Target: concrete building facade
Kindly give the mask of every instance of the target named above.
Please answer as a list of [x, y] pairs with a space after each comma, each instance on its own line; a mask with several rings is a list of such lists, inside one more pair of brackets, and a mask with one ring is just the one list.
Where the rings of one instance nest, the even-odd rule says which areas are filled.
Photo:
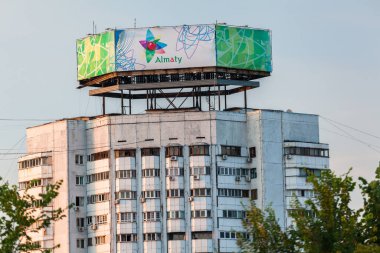
[[245, 215], [245, 208], [252, 198], [260, 209], [271, 204], [283, 228], [289, 224], [288, 212], [291, 208], [290, 202], [293, 195], [297, 195], [301, 201], [313, 195], [312, 188], [306, 181], [306, 168], [317, 175], [323, 170], [328, 168], [329, 156], [328, 145], [320, 143], [319, 134], [318, 116], [270, 110], [189, 111], [158, 111], [135, 115], [108, 115], [91, 118], [66, 119], [27, 129], [27, 155], [19, 159], [19, 182], [21, 191], [32, 179], [38, 182], [29, 191], [37, 194], [44, 191], [44, 186], [50, 182], [64, 180], [59, 195], [50, 208], [66, 207], [73, 202], [75, 207], [66, 211], [66, 218], [56, 222], [49, 228], [33, 235], [34, 240], [44, 246], [61, 245], [53, 252], [113, 252], [239, 252], [236, 242], [238, 233], [245, 235], [241, 222]]

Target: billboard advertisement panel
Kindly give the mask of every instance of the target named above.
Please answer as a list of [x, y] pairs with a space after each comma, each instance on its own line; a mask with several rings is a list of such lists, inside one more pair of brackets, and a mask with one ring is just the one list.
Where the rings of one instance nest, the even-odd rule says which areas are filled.
[[270, 72], [272, 71], [272, 64], [271, 35], [269, 30], [261, 30], [249, 28], [217, 25], [216, 28], [216, 34], [217, 66], [233, 68]]
[[243, 27], [236, 27], [224, 25], [184, 25], [182, 26], [120, 29], [105, 32], [101, 34], [93, 35], [77, 41], [77, 58], [78, 80], [83, 80], [117, 71], [151, 70], [160, 69], [180, 69], [198, 67], [221, 67], [271, 72], [272, 68], [271, 33], [267, 30], [261, 30]]
[[196, 25], [186, 26], [163, 27], [143, 28], [135, 29], [117, 30], [115, 34], [116, 58], [116, 71], [145, 70], [183, 68], [196, 67], [215, 66], [216, 62], [215, 51], [215, 26], [211, 25]]
[[109, 31], [104, 33], [90, 36], [80, 40], [77, 40], [77, 70], [78, 80], [80, 80], [102, 75], [108, 73], [115, 71], [115, 50], [114, 35], [114, 31]]

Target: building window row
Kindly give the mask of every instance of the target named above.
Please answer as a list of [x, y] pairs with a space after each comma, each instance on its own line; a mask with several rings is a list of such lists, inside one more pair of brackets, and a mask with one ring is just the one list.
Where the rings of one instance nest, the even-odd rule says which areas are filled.
[[211, 210], [194, 210], [192, 211], [191, 212], [191, 217], [194, 218], [210, 218], [211, 216]]
[[85, 239], [77, 239], [77, 248], [85, 248]]
[[122, 223], [131, 223], [136, 222], [136, 214], [137, 216], [136, 212], [120, 212], [122, 213], [117, 213], [117, 222]]
[[193, 240], [194, 239], [212, 239], [212, 231], [203, 231], [201, 232], [193, 232], [191, 235]]
[[287, 190], [286, 192], [286, 196], [289, 197], [302, 197], [311, 198], [315, 197], [315, 195], [314, 191], [310, 190]]
[[76, 185], [84, 185], [84, 176], [76, 176]]
[[182, 146], [169, 146], [171, 147], [166, 147], [165, 150], [165, 155], [166, 157], [177, 156], [182, 157], [183, 155], [183, 150]]
[[160, 169], [143, 169], [142, 172], [142, 177], [160, 177]]
[[172, 168], [167, 168], [166, 171], [166, 175], [169, 176], [183, 176], [184, 174], [184, 168], [180, 167], [170, 167]]
[[246, 211], [238, 210], [223, 210], [222, 213], [222, 218], [229, 218], [238, 219], [242, 219], [246, 217]]
[[286, 147], [285, 150], [285, 155], [297, 155], [304, 156], [323, 157], [329, 157], [329, 150], [327, 149], [316, 148], [304, 147]]
[[244, 198], [244, 197], [248, 198], [249, 196], [249, 190], [235, 189], [229, 189], [222, 188], [218, 189], [218, 196], [221, 197], [235, 197]]
[[87, 204], [92, 204], [102, 202], [109, 201], [110, 197], [110, 194], [108, 193], [100, 193], [102, 194], [98, 194], [87, 196]]
[[97, 236], [93, 238], [88, 238], [88, 242], [87, 243], [89, 247], [92, 246], [100, 245], [105, 244], [106, 244], [106, 236]]
[[89, 184], [97, 181], [108, 180], [109, 178], [109, 171], [105, 171], [107, 172], [103, 172], [87, 175], [87, 178], [86, 183]]
[[126, 242], [136, 242], [137, 240], [137, 234], [117, 234], [117, 242], [121, 243]]
[[142, 148], [141, 151], [141, 156], [160, 156], [160, 148]]
[[228, 146], [222, 145], [221, 148], [221, 153], [222, 155], [233, 156], [241, 156], [241, 147], [237, 146]]
[[161, 219], [161, 212], [155, 211], [151, 212], [143, 212], [143, 221], [160, 221]]
[[161, 233], [146, 233], [144, 234], [143, 235], [143, 240], [146, 241], [160, 241], [161, 239]]
[[115, 193], [115, 198], [118, 199], [135, 199], [137, 198], [137, 194], [136, 191], [132, 191], [125, 190], [121, 191]]
[[27, 188], [32, 188], [37, 187], [46, 186], [50, 184], [51, 184], [51, 179], [35, 179], [33, 180], [21, 182], [19, 184], [19, 189], [21, 190], [25, 190]]
[[167, 219], [185, 219], [185, 212], [183, 211], [168, 211], [167, 214]]
[[84, 156], [79, 154], [76, 154], [75, 157], [75, 164], [79, 165], [83, 165], [84, 163]]
[[167, 239], [170, 240], [185, 240], [186, 236], [185, 238], [185, 233], [183, 232], [179, 232], [175, 233], [168, 233], [167, 235]]
[[101, 151], [103, 152], [99, 152], [91, 154], [87, 156], [87, 161], [91, 162], [94, 161], [105, 159], [108, 159], [109, 157], [109, 151]]
[[184, 197], [184, 190], [182, 189], [171, 189], [166, 191], [166, 196], [167, 198], [180, 197]]
[[322, 170], [320, 169], [314, 169], [304, 168], [300, 168], [299, 171], [299, 176], [303, 177], [307, 177], [308, 176], [313, 175], [317, 177], [320, 177], [321, 175]]
[[191, 156], [209, 156], [209, 145], [194, 145], [189, 147], [190, 155]]
[[191, 189], [190, 192], [191, 196], [194, 197], [202, 197], [211, 196], [211, 188], [198, 188], [194, 189]]
[[211, 170], [209, 166], [204, 166], [206, 167], [190, 167], [190, 175], [209, 175], [211, 174]]
[[137, 178], [136, 177], [136, 170], [119, 170], [117, 171], [116, 172], [116, 178], [123, 179]]
[[[108, 218], [107, 214], [103, 214], [105, 215], [88, 216], [86, 217], [86, 221], [87, 225], [98, 224], [96, 225], [105, 224], [107, 223], [107, 218]], [[84, 218], [77, 218], [77, 226], [79, 227], [84, 227]], [[78, 219], [80, 219], [80, 226], [78, 224]]]
[[115, 158], [128, 157], [135, 157], [136, 155], [136, 150], [134, 149], [124, 149], [120, 150], [115, 150]]
[[244, 238], [249, 239], [249, 234], [244, 232], [240, 232], [226, 231], [221, 231], [220, 234], [220, 239], [231, 239]]
[[162, 192], [158, 191], [152, 190], [154, 191], [142, 191], [141, 193], [141, 197], [144, 198], [160, 198], [161, 194], [160, 193]]
[[25, 160], [21, 162], [19, 162], [19, 169], [25, 169], [40, 166], [47, 165], [51, 165], [52, 163], [52, 157], [48, 156], [50, 157], [42, 157]]
[[257, 177], [256, 168], [249, 169], [245, 168], [241, 168], [223, 167], [218, 167], [218, 175], [227, 176], [241, 176], [243, 177], [250, 176], [250, 178], [255, 178]]

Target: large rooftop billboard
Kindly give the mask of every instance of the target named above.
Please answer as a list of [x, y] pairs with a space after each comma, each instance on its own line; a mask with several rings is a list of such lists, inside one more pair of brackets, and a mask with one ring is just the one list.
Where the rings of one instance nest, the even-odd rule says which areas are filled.
[[223, 67], [268, 72], [272, 71], [271, 35], [269, 30], [262, 30], [243, 27], [238, 27], [222, 25], [182, 25], [184, 26], [118, 29], [90, 36], [77, 41], [77, 59], [78, 81], [117, 71], [153, 70], [158, 69], [179, 69], [199, 67]]

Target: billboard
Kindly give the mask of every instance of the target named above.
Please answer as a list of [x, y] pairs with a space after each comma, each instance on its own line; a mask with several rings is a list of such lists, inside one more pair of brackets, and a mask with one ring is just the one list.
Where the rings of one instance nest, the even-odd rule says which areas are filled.
[[117, 71], [151, 70], [160, 69], [178, 69], [198, 67], [213, 67], [217, 66], [270, 72], [272, 68], [271, 63], [271, 40], [269, 31], [248, 28], [214, 25], [182, 25], [184, 26], [158, 27], [115, 30], [77, 40], [78, 81]]

